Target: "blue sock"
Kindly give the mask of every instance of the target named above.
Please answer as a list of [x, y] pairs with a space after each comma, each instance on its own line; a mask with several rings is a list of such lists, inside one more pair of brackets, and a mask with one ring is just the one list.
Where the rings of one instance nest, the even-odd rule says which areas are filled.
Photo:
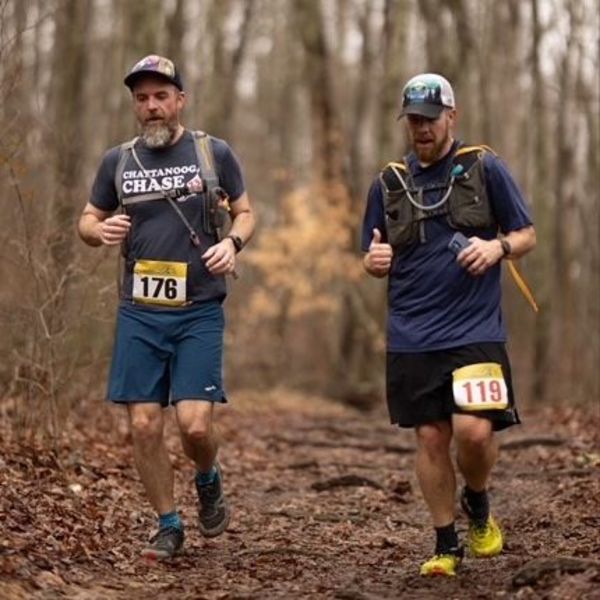
[[159, 515], [159, 529], [164, 529], [170, 527], [179, 529], [183, 529], [183, 523], [177, 511], [176, 510], [171, 512]]
[[196, 483], [201, 486], [206, 485], [213, 483], [217, 474], [217, 468], [213, 465], [209, 472], [205, 473], [198, 471], [195, 477]]

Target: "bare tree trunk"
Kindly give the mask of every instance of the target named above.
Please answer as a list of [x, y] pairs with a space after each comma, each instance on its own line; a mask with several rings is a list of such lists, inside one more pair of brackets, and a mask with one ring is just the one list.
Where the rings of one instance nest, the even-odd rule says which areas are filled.
[[248, 45], [250, 35], [250, 28], [255, 6], [255, 0], [245, 0], [243, 16], [237, 38], [238, 42], [231, 55], [227, 71], [227, 75], [222, 92], [222, 120], [224, 127], [224, 136], [229, 138], [230, 132], [230, 128], [234, 110], [236, 98], [236, 87], [238, 83], [243, 62]]
[[417, 3], [424, 23], [423, 25], [425, 32], [426, 66], [428, 71], [444, 74], [449, 80], [455, 80], [455, 69], [456, 61], [452, 56], [452, 45], [448, 43], [442, 43], [441, 40], [447, 40], [450, 36], [450, 31], [446, 24], [444, 5], [440, 4], [439, 0], [421, 0]]
[[207, 128], [212, 133], [221, 137], [229, 138], [231, 134], [231, 128], [237, 93], [236, 88], [238, 84], [242, 65], [248, 45], [251, 24], [255, 6], [255, 0], [245, 0], [243, 7], [243, 13], [236, 39], [237, 43], [232, 50], [228, 50], [229, 40], [225, 40], [226, 24], [232, 8], [229, 0], [218, 0], [212, 5], [210, 21], [214, 26], [210, 28], [212, 37], [212, 54], [213, 64], [206, 118]]
[[54, 87], [51, 100], [53, 119], [55, 125], [54, 154], [54, 166], [56, 177], [56, 189], [53, 202], [53, 234], [50, 244], [50, 249], [55, 265], [57, 277], [62, 277], [64, 270], [72, 264], [73, 258], [72, 250], [74, 239], [72, 233], [79, 206], [79, 191], [81, 184], [81, 169], [85, 155], [85, 145], [81, 133], [83, 126], [83, 120], [86, 114], [83, 95], [87, 61], [85, 41], [87, 37], [86, 33], [91, 22], [92, 0], [67, 0], [57, 15], [57, 31], [61, 32], [55, 40], [53, 73]]
[[[577, 310], [578, 318], [578, 330], [575, 336], [579, 343], [577, 357], [582, 363], [579, 380], [585, 383], [582, 390], [582, 400], [589, 403], [600, 398], [600, 373], [598, 369], [600, 362], [600, 336], [589, 333], [600, 331], [600, 248], [600, 204], [598, 200], [598, 190], [600, 190], [600, 113], [597, 109], [600, 99], [600, 74], [596, 71], [595, 79], [590, 86], [584, 83], [582, 75], [577, 87], [579, 94], [578, 102], [585, 121], [585, 128], [588, 133], [588, 143], [586, 151], [587, 162], [584, 162], [584, 183], [579, 218], [576, 224], [581, 227], [580, 257], [583, 272], [579, 292], [582, 308]], [[600, 55], [600, 35], [598, 35], [598, 55]], [[596, 9], [596, 14], [600, 14], [600, 1]]]
[[168, 19], [166, 28], [167, 32], [166, 49], [165, 55], [182, 68], [184, 64], [183, 43], [183, 39], [186, 32], [186, 21], [185, 16], [187, 0], [176, 0], [175, 9]]
[[[348, 214], [360, 212], [358, 198], [352, 209], [343, 167], [344, 153], [338, 119], [339, 108], [334, 95], [335, 85], [330, 68], [332, 58], [326, 42], [319, 1], [296, 3], [297, 24], [305, 53], [305, 73], [310, 99], [313, 146], [313, 180], [325, 184], [325, 198], [339, 207]], [[349, 403], [364, 407], [372, 404], [378, 397], [376, 391], [380, 386], [380, 370], [372, 366], [381, 357], [373, 349], [378, 336], [377, 328], [364, 299], [365, 294], [360, 283], [351, 280], [335, 282], [336, 296], [339, 300], [334, 334], [337, 343], [334, 347], [335, 359], [334, 375], [329, 393]], [[362, 16], [361, 26], [364, 43], [361, 65], [369, 69], [372, 62], [370, 34], [367, 30], [370, 26], [371, 7], [367, 6]], [[357, 97], [354, 107], [356, 117], [354, 121], [356, 129], [360, 129], [360, 122], [366, 118], [367, 98]], [[362, 160], [353, 153], [352, 169], [362, 169]], [[349, 240], [354, 239], [356, 226], [352, 220], [348, 219], [350, 230]], [[370, 90], [367, 82], [361, 81], [360, 85], [368, 89], [358, 91], [359, 95]], [[356, 136], [354, 144], [360, 148], [360, 140]], [[353, 247], [337, 249], [353, 252]], [[355, 179], [355, 187], [362, 187], [359, 181]]]
[[556, 148], [555, 164], [553, 171], [554, 209], [552, 229], [552, 259], [553, 267], [552, 306], [552, 335], [551, 344], [553, 377], [557, 377], [557, 391], [570, 376], [568, 358], [574, 350], [570, 324], [574, 316], [569, 314], [569, 307], [572, 302], [572, 281], [569, 270], [568, 243], [568, 224], [569, 220], [568, 189], [572, 184], [571, 179], [576, 171], [574, 167], [574, 152], [573, 139], [568, 133], [572, 125], [572, 117], [569, 109], [572, 99], [574, 84], [572, 71], [575, 46], [578, 29], [574, 3], [569, 0], [568, 11], [570, 30], [559, 70], [559, 102], [555, 116], [556, 122], [554, 141]]
[[341, 181], [342, 167], [341, 135], [336, 115], [333, 84], [329, 66], [330, 60], [326, 42], [319, 0], [307, 0], [294, 4], [297, 21], [297, 30], [305, 51], [305, 60], [304, 73], [309, 89], [311, 113], [311, 130], [314, 147], [313, 152], [313, 172], [319, 182]]
[[[122, 71], [115, 75], [121, 82], [127, 71], [139, 60], [143, 57], [150, 54], [159, 53], [162, 46], [163, 4], [160, 0], [146, 0], [142, 2], [113, 0], [114, 13], [118, 15], [119, 31], [119, 50], [120, 55], [117, 62]], [[121, 96], [116, 118], [113, 124], [113, 138], [120, 132], [130, 130], [133, 119], [131, 111], [131, 102], [126, 92]]]
[[365, 149], [364, 138], [370, 98], [372, 94], [373, 84], [372, 69], [374, 58], [372, 44], [372, 23], [373, 5], [372, 1], [366, 1], [359, 19], [359, 27], [362, 39], [362, 48], [359, 69], [363, 76], [359, 78], [355, 96], [354, 113], [351, 126], [350, 141], [350, 165], [349, 174], [351, 198], [351, 209], [353, 213], [358, 213], [363, 204], [363, 197], [366, 185], [364, 163]]
[[[567, 264], [565, 277], [568, 281], [565, 291], [563, 314], [565, 320], [563, 337], [569, 344], [568, 358], [564, 363], [566, 373], [563, 396], [574, 396], [573, 401], [580, 402], [599, 397], [600, 377], [596, 365], [600, 364], [600, 357], [598, 336], [590, 336], [588, 331], [600, 331], [600, 321], [597, 301], [600, 289], [600, 270], [598, 264], [600, 213], [597, 200], [599, 178], [598, 151], [598, 111], [590, 118], [594, 113], [587, 107], [598, 106], [600, 87], [596, 86], [591, 94], [586, 81], [588, 59], [586, 49], [585, 27], [593, 18], [590, 8], [579, 2], [570, 2], [568, 7], [571, 23], [572, 55], [570, 80], [567, 84], [570, 97], [567, 97], [568, 125], [568, 134], [572, 142], [570, 148], [570, 167], [565, 175], [565, 213], [562, 223]], [[565, 387], [565, 381], [577, 383]]]
[[[547, 117], [545, 85], [542, 74], [540, 51], [543, 35], [540, 19], [538, 0], [531, 0], [532, 26], [531, 68], [532, 72], [532, 106], [531, 113], [533, 121], [533, 175], [531, 187], [536, 217], [536, 229], [540, 239], [545, 240], [549, 231], [551, 203], [548, 185], [549, 175], [549, 164], [547, 130]], [[536, 251], [533, 259], [536, 266], [533, 270], [535, 275], [534, 282], [541, 310], [535, 322], [533, 345], [532, 370], [533, 377], [530, 396], [538, 402], [544, 402], [548, 393], [547, 387], [550, 374], [549, 364], [550, 330], [552, 313], [551, 298], [552, 298], [550, 281], [553, 276], [550, 266], [550, 256], [542, 244]]]
[[475, 43], [471, 25], [471, 17], [465, 5], [465, 0], [444, 0], [453, 18], [458, 48], [454, 66], [451, 71], [444, 73], [452, 82], [456, 89], [461, 89], [460, 103], [461, 121], [461, 129], [466, 140], [472, 141], [476, 139], [477, 121], [480, 109], [476, 91], [475, 67], [476, 53]]
[[406, 50], [407, 34], [407, 24], [410, 14], [408, 1], [404, 0], [385, 0], [384, 9], [384, 17], [382, 29], [382, 60], [381, 87], [377, 130], [378, 164], [383, 166], [386, 162], [399, 159], [398, 152], [399, 147], [397, 129], [395, 121], [400, 109], [401, 100], [400, 95], [403, 81], [406, 77], [404, 57]]
[[15, 143], [22, 144], [22, 127], [26, 117], [24, 113], [26, 108], [23, 79], [24, 75], [24, 53], [23, 34], [26, 29], [28, 2], [11, 3], [14, 11], [12, 15], [8, 14], [9, 3], [0, 7], [0, 18], [2, 22], [0, 40], [0, 57], [2, 61], [0, 88], [4, 101], [0, 108], [2, 116], [3, 130], [2, 143], [4, 155], [12, 153], [16, 147]]
[[121, 2], [124, 12], [123, 27], [124, 39], [128, 57], [134, 62], [145, 55], [159, 52], [159, 49], [163, 47], [163, 25], [164, 21], [163, 10], [163, 2], [159, 0], [145, 0], [141, 2]]

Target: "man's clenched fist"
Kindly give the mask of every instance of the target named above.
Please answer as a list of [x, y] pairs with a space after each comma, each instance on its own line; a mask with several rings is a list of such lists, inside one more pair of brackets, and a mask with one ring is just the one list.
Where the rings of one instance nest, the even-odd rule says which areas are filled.
[[373, 231], [373, 238], [369, 247], [369, 250], [364, 259], [364, 266], [368, 273], [377, 277], [383, 277], [387, 275], [391, 267], [393, 252], [391, 244], [381, 242], [382, 234], [376, 227]]

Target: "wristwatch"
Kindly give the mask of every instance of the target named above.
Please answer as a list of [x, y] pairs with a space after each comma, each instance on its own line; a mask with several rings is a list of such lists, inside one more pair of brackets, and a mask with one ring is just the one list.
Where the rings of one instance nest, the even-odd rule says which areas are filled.
[[499, 238], [503, 252], [503, 258], [504, 258], [512, 253], [512, 248], [509, 242], [506, 238]]
[[225, 237], [232, 240], [236, 253], [238, 253], [243, 249], [244, 245], [244, 243], [240, 236], [230, 234]]

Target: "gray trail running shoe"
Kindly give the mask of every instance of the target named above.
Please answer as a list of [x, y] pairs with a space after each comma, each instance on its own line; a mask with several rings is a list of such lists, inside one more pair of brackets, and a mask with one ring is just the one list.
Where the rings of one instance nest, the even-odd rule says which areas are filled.
[[172, 527], [165, 527], [157, 532], [150, 540], [147, 546], [142, 550], [141, 554], [143, 557], [155, 560], [162, 560], [171, 558], [177, 554], [182, 550], [184, 542], [184, 533], [183, 529]]
[[223, 493], [222, 482], [222, 475], [220, 467], [218, 463], [215, 464], [217, 472], [213, 482], [209, 484], [200, 485], [195, 481], [196, 488], [199, 500], [199, 527], [203, 536], [208, 537], [215, 537], [223, 533], [229, 524], [230, 516], [230, 510]]

